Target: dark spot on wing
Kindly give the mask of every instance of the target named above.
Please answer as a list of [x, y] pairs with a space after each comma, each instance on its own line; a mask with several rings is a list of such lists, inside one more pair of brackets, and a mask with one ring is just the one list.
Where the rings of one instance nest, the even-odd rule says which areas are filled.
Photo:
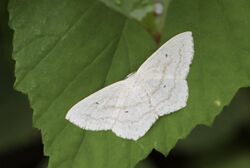
[[168, 57], [168, 54], [166, 52], [165, 57]]
[[125, 111], [125, 113], [128, 113], [128, 111]]
[[164, 85], [163, 88], [166, 88], [166, 85]]
[[99, 102], [95, 102], [95, 104], [99, 104]]

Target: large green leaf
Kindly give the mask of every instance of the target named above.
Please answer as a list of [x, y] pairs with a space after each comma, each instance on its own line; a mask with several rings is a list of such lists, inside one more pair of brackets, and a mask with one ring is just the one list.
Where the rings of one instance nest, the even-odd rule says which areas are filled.
[[50, 156], [49, 167], [86, 167], [90, 168], [105, 167], [132, 167], [140, 160], [146, 157], [154, 147], [166, 155], [173, 147], [179, 138], [183, 138], [198, 124], [211, 124], [214, 118], [229, 101], [240, 87], [250, 85], [249, 30], [250, 11], [246, 10], [250, 3], [246, 0], [235, 1], [231, 0], [212, 0], [208, 2], [201, 0], [175, 0], [170, 4], [165, 24], [163, 42], [178, 33], [188, 30], [194, 31], [195, 54], [188, 81], [190, 89], [190, 95], [187, 107], [174, 114], [162, 117], [158, 120], [144, 137], [135, 142], [119, 138], [109, 131], [95, 132], [81, 130], [64, 119], [67, 110], [76, 102], [106, 85], [123, 78], [138, 67], [152, 52], [156, 45], [139, 24], [114, 11], [102, 3], [95, 1], [46, 0], [40, 1], [25, 0], [25, 1], [12, 0], [10, 4], [11, 17], [10, 22], [12, 27], [15, 31], [13, 56], [16, 61], [16, 88], [29, 96], [31, 105], [34, 110], [34, 125], [42, 130], [45, 153]]
[[[110, 10], [101, 3], [90, 1], [66, 1], [58, 3], [57, 8], [49, 1], [28, 2], [25, 4], [18, 4], [19, 1], [12, 1], [10, 8], [12, 14], [11, 21], [12, 25], [15, 30], [15, 42], [14, 57], [17, 61], [16, 68], [16, 77], [17, 75], [16, 87], [24, 93], [28, 93], [34, 113], [34, 123], [36, 127], [42, 128], [43, 138], [46, 154], [51, 155], [50, 164], [51, 167], [79, 167], [80, 164], [84, 167], [100, 167], [101, 165], [116, 166], [125, 155], [129, 164], [135, 164], [141, 153], [139, 145], [129, 141], [125, 141], [108, 132], [93, 133], [84, 131], [71, 124], [64, 119], [68, 109], [79, 100], [83, 98], [107, 84], [121, 79], [134, 70], [150, 55], [155, 47], [151, 37], [136, 23]], [[136, 151], [132, 160], [130, 162], [130, 151]], [[144, 151], [144, 157], [150, 151]], [[94, 162], [88, 157], [97, 159]], [[115, 153], [121, 153], [119, 156]]]
[[[190, 1], [180, 0], [175, 0], [169, 7], [169, 12], [166, 21], [163, 41], [168, 38], [177, 33], [185, 30], [189, 30], [193, 31], [195, 47], [195, 53], [188, 81], [190, 89], [190, 94], [187, 107], [179, 112], [174, 114], [170, 117], [163, 118], [165, 127], [172, 134], [177, 133], [176, 137], [181, 138], [185, 137], [189, 131], [198, 124], [211, 125], [215, 116], [219, 114], [224, 106], [228, 104], [239, 88], [250, 86], [250, 49], [249, 45], [250, 41], [249, 34], [250, 23], [248, 21], [250, 18], [250, 13], [247, 8], [250, 4], [250, 2], [245, 0], [236, 1], [230, 0], [216, 0], [210, 1], [194, 0]], [[164, 148], [163, 142], [157, 149], [166, 155], [170, 148]], [[176, 139], [171, 137], [165, 140], [172, 144], [176, 143]]]

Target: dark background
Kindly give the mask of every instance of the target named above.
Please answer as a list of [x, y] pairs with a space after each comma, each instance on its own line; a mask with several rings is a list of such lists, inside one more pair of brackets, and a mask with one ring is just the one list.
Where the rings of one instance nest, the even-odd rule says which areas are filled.
[[[212, 127], [201, 126], [197, 126], [187, 138], [179, 141], [177, 145], [166, 158], [157, 151], [152, 151], [148, 157], [137, 165], [138, 168], [196, 168], [207, 168], [211, 167], [222, 168], [228, 168], [232, 167], [246, 168], [250, 168], [250, 89], [244, 88], [239, 90], [229, 106], [225, 107], [223, 111], [216, 119]], [[11, 58], [13, 32], [8, 26], [7, 0], [0, 0], [0, 168], [42, 168], [47, 167], [47, 158], [43, 156], [43, 146], [41, 140], [39, 131], [32, 127], [32, 111], [29, 107], [29, 104], [26, 96], [13, 89], [14, 79], [14, 62]]]

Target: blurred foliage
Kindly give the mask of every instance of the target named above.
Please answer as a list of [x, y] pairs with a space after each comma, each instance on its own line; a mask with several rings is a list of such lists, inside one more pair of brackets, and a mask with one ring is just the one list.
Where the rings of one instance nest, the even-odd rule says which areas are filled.
[[241, 89], [236, 95], [230, 104], [230, 105], [225, 107], [223, 111], [214, 121], [213, 126], [209, 127], [201, 125], [196, 127], [186, 139], [180, 141], [176, 147], [177, 149], [180, 148], [183, 152], [187, 152], [190, 154], [198, 154], [205, 153], [215, 150], [224, 144], [230, 143], [230, 142], [237, 134], [241, 126], [248, 125], [250, 122], [250, 89]]
[[13, 89], [14, 77], [14, 62], [11, 58], [12, 44], [12, 37], [13, 33], [8, 26], [7, 0], [1, 0], [0, 3], [0, 65], [0, 100], [0, 153], [11, 148], [14, 148], [28, 143], [33, 140], [33, 138], [39, 135], [36, 130], [32, 126], [31, 118], [32, 114], [28, 102], [27, 97], [19, 92]]
[[247, 153], [241, 152], [236, 151], [235, 153], [227, 155], [222, 158], [216, 159], [214, 160], [210, 160], [210, 162], [203, 163], [199, 165], [200, 167], [201, 168], [249, 168], [250, 166], [250, 152]]

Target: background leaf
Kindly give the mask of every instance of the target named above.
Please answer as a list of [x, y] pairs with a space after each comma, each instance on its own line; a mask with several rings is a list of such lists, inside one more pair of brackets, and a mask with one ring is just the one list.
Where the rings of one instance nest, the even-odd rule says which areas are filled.
[[154, 10], [154, 2], [150, 0], [135, 0], [131, 1], [121, 0], [100, 0], [109, 7], [127, 16], [138, 20], [142, 20], [147, 14], [153, 12]]
[[195, 43], [195, 56], [188, 79], [190, 90], [190, 95], [187, 107], [179, 112], [160, 118], [145, 136], [136, 142], [120, 139], [110, 132], [98, 132], [84, 131], [74, 126], [64, 119], [67, 110], [76, 102], [106, 85], [123, 78], [138, 67], [155, 49], [155, 45], [152, 39], [139, 24], [116, 12], [98, 1], [71, 1], [67, 0], [61, 1], [34, 1], [28, 0], [21, 2], [16, 0], [12, 0], [10, 4], [11, 17], [10, 22], [15, 32], [13, 57], [16, 61], [16, 88], [28, 95], [34, 112], [34, 125], [42, 130], [45, 152], [50, 158], [49, 167], [132, 167], [140, 160], [144, 158], [154, 148], [166, 155], [173, 147], [179, 138], [183, 138], [198, 124], [211, 124], [215, 116], [220, 112], [224, 105], [228, 104], [237, 90], [243, 86], [249, 86], [250, 82], [249, 53], [249, 25], [247, 21], [250, 17], [250, 13], [247, 9], [249, 2], [245, 0], [236, 1], [230, 0], [213, 0], [208, 2], [200, 0], [175, 0], [170, 3], [163, 33], [162, 43], [177, 33], [189, 30], [193, 32]]

